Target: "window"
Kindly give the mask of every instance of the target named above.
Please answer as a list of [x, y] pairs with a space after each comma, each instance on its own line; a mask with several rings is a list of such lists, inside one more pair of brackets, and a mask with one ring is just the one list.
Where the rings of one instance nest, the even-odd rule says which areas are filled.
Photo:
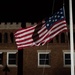
[[8, 52], [7, 55], [7, 65], [17, 65], [17, 60], [16, 62], [17, 57], [17, 53], [15, 52]]
[[0, 32], [0, 43], [2, 43], [2, 34]]
[[8, 34], [6, 32], [4, 35], [4, 43], [7, 43], [8, 41]]
[[14, 37], [13, 33], [10, 33], [11, 44], [12, 43], [14, 42]]
[[64, 56], [64, 65], [68, 66], [69, 64], [70, 66], [71, 62], [70, 53], [65, 53]]
[[49, 43], [53, 43], [53, 39], [51, 39]]
[[[69, 51], [67, 51], [63, 53], [64, 62], [64, 66], [70, 66], [71, 64], [71, 56]], [[74, 54], [74, 59], [75, 57], [75, 52]], [[75, 58], [74, 60], [74, 65], [75, 63]]]
[[59, 35], [57, 35], [56, 38], [56, 42], [59, 43]]
[[50, 52], [48, 51], [49, 52], [43, 51], [45, 52], [38, 52], [38, 66], [50, 66]]
[[63, 33], [61, 33], [61, 43], [65, 43], [65, 34]]
[[0, 65], [2, 65], [3, 61], [3, 54], [4, 53], [0, 52]]

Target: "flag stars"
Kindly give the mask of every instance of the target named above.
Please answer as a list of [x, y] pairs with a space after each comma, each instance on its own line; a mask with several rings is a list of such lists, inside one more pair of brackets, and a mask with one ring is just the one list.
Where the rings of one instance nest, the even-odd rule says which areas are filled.
[[51, 17], [48, 18], [51, 19]]
[[56, 13], [59, 14], [59, 12]]
[[58, 14], [58, 19], [60, 17]]
[[54, 20], [57, 21], [57, 19]]
[[57, 17], [55, 14], [55, 19]]
[[52, 17], [53, 19], [53, 16]]
[[64, 10], [62, 8], [59, 10]]
[[51, 22], [51, 20], [48, 21]]
[[60, 20], [64, 18], [64, 14], [63, 9], [59, 9], [61, 10], [56, 13], [51, 17], [48, 18], [50, 19], [46, 22], [46, 26], [49, 27], [55, 22], [58, 22], [56, 21]]
[[60, 14], [63, 14], [63, 12], [60, 12]]
[[64, 18], [64, 16], [61, 16], [61, 18]]
[[55, 20], [51, 21], [54, 22], [54, 21]]
[[47, 27], [49, 27], [49, 24], [47, 24]]

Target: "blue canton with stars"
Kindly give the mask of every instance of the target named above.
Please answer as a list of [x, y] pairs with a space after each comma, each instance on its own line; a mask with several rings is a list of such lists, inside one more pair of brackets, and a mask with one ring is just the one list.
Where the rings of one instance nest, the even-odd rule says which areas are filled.
[[51, 26], [56, 22], [60, 20], [64, 19], [64, 12], [62, 7], [61, 9], [52, 16], [47, 19], [46, 22], [46, 26], [49, 31], [50, 27]]

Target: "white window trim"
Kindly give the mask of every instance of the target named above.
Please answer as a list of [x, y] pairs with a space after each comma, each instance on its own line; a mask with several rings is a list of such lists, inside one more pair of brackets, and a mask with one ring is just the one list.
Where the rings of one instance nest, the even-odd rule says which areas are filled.
[[39, 54], [50, 54], [51, 50], [39, 50], [37, 51], [38, 53], [38, 67], [50, 67], [50, 63], [49, 65], [40, 65], [39, 62]]
[[[70, 65], [65, 65], [65, 54], [71, 54], [70, 51], [71, 50], [63, 50], [63, 63], [64, 67], [71, 67], [71, 63]], [[74, 61], [74, 67], [75, 65], [75, 59]], [[74, 58], [75, 56], [75, 51], [74, 53]]]
[[7, 52], [7, 66], [17, 67], [16, 63], [14, 66], [14, 64], [12, 65], [8, 64], [9, 57], [8, 59], [10, 53], [11, 54], [16, 54], [18, 52]]
[[[0, 63], [0, 67], [3, 67], [2, 63], [1, 65]], [[0, 52], [1, 55], [3, 52]]]
[[64, 52], [63, 53], [63, 59], [64, 67], [70, 67], [72, 65], [66, 65], [65, 62], [65, 54], [70, 54], [70, 51], [66, 51]]

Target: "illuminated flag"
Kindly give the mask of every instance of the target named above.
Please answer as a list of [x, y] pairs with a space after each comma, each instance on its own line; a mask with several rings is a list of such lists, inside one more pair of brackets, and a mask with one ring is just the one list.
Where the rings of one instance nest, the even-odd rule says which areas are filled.
[[67, 31], [67, 27], [66, 22], [64, 15], [64, 11], [62, 7], [61, 9], [52, 16], [45, 20], [45, 23], [42, 23], [42, 22], [39, 24], [33, 26], [18, 30], [19, 31], [15, 32], [14, 37], [15, 35], [15, 39], [17, 46], [18, 50], [29, 46], [37, 46], [46, 44], [48, 42], [55, 37], [55, 36], [64, 31]]

